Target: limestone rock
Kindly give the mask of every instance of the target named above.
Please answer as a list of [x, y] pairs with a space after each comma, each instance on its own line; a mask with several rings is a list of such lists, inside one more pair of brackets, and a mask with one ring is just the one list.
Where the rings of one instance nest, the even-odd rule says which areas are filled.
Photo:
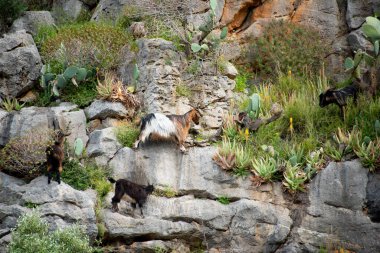
[[131, 4], [132, 0], [100, 0], [92, 16], [91, 20], [98, 21], [100, 21], [104, 19], [112, 20], [116, 20], [116, 19], [123, 8], [126, 4]]
[[65, 15], [74, 19], [78, 18], [82, 11], [88, 11], [87, 5], [86, 7], [81, 0], [55, 0], [53, 6], [53, 15], [55, 19], [59, 19], [59, 15], [62, 15], [62, 10], [64, 14]]
[[[95, 199], [90, 195], [84, 192], [78, 191], [62, 182], [59, 186], [55, 181], [48, 185], [46, 176], [39, 177], [33, 180], [29, 184], [22, 181], [6, 175], [0, 172], [0, 192], [3, 193], [1, 196], [7, 195], [6, 201], [1, 200], [0, 209], [0, 230], [13, 228], [16, 224], [17, 218], [22, 214], [31, 210], [23, 206], [32, 204], [36, 206], [44, 219], [48, 221], [51, 226], [51, 229], [62, 228], [76, 223], [85, 228], [86, 232], [92, 241], [97, 235], [96, 219], [94, 210], [95, 204]], [[3, 240], [3, 234], [0, 234], [0, 240]], [[16, 198], [8, 197], [11, 195], [19, 197]]]
[[54, 116], [52, 112], [48, 108], [28, 107], [24, 107], [19, 112], [13, 111], [1, 119], [0, 120], [0, 146], [4, 146], [11, 138], [24, 135], [32, 131], [37, 129], [41, 131], [45, 131], [48, 132], [48, 128], [53, 129], [53, 122]]
[[380, 246], [376, 232], [380, 229], [380, 223], [373, 223], [366, 214], [362, 210], [365, 203], [368, 178], [367, 179], [368, 170], [362, 167], [358, 160], [339, 163], [331, 163], [320, 173], [311, 182], [309, 195], [310, 205], [307, 209], [305, 217], [302, 220], [299, 227], [295, 228], [292, 238], [296, 239], [292, 242], [299, 242], [297, 248], [304, 248], [302, 252], [311, 252], [318, 251], [320, 245], [327, 245], [332, 242], [335, 245], [343, 245], [346, 250], [357, 252], [379, 252]]
[[238, 74], [238, 71], [235, 66], [231, 63], [227, 61], [227, 63], [226, 61], [222, 67], [223, 68], [222, 71], [223, 74], [231, 79], [235, 79]]
[[20, 30], [24, 30], [28, 33], [33, 34], [31, 35], [36, 35], [37, 33], [38, 28], [42, 25], [47, 26], [52, 26], [55, 24], [52, 16], [50, 12], [48, 11], [26, 11], [21, 17], [16, 20], [15, 20], [10, 29], [11, 32], [15, 32]]
[[102, 166], [107, 164], [108, 162], [115, 154], [121, 147], [121, 144], [117, 140], [114, 127], [111, 127], [100, 130], [96, 130], [92, 132], [89, 136], [89, 141], [87, 147], [87, 154], [91, 157], [95, 157], [97, 164]]
[[368, 16], [372, 16], [376, 11], [380, 10], [380, 4], [378, 1], [374, 0], [366, 0], [362, 1], [348, 0], [347, 3], [347, 8], [346, 15], [347, 23], [350, 29], [353, 30], [358, 28], [365, 22], [365, 18]]
[[103, 100], [94, 100], [89, 107], [85, 108], [85, 113], [87, 117], [89, 120], [98, 119], [104, 119], [109, 117], [114, 118], [125, 118], [129, 115], [130, 115], [128, 111], [122, 103], [118, 102], [111, 102]]
[[[211, 11], [211, 10], [209, 7], [207, 12], [199, 13], [194, 13], [188, 16], [187, 19], [188, 24], [192, 25], [193, 28], [195, 28], [195, 30], [199, 30], [199, 27], [203, 26], [201, 25], [206, 25], [208, 22]], [[217, 7], [215, 11], [215, 18], [217, 24], [219, 20], [220, 20], [222, 16], [225, 3], [225, 0], [217, 0]]]
[[59, 128], [65, 131], [66, 131], [67, 128], [67, 131], [71, 134], [65, 138], [70, 147], [74, 147], [74, 143], [77, 138], [80, 138], [83, 142], [84, 146], [86, 146], [86, 144], [89, 138], [88, 137], [86, 131], [86, 118], [85, 114], [83, 110], [78, 110], [76, 111], [68, 111], [57, 113], [55, 116], [55, 118]]
[[2, 38], [0, 38], [0, 96], [13, 98], [21, 95], [31, 89], [39, 78], [42, 65], [40, 56], [33, 40], [32, 36], [26, 33], [25, 30], [21, 30], [14, 33], [7, 34]]
[[104, 213], [104, 217], [105, 225], [108, 231], [109, 238], [114, 239], [130, 240], [137, 237], [144, 236], [150, 236], [150, 238], [172, 239], [177, 238], [188, 239], [195, 236], [195, 235], [200, 236], [198, 232], [197, 227], [188, 223], [180, 221], [176, 222], [162, 220], [152, 217], [147, 217], [143, 219], [137, 219], [130, 217], [125, 216], [118, 213], [114, 213], [107, 209]]
[[373, 46], [365, 37], [362, 31], [360, 30], [355, 30], [348, 34], [347, 39], [347, 41], [353, 53], [359, 49], [361, 49], [368, 52], [373, 50]]
[[108, 164], [113, 171], [112, 175], [115, 179], [126, 178], [134, 182], [145, 185], [149, 184], [168, 186], [178, 193], [185, 194], [192, 194], [198, 197], [207, 197], [215, 199], [220, 196], [227, 196], [233, 199], [241, 198], [256, 199], [273, 203], [284, 203], [281, 187], [274, 185], [270, 192], [266, 191], [254, 191], [248, 179], [235, 178], [229, 173], [222, 171], [214, 162], [212, 158], [216, 151], [215, 147], [195, 148], [190, 148], [187, 155], [182, 154], [175, 145], [165, 144], [148, 143], [135, 151], [126, 147], [119, 150]]

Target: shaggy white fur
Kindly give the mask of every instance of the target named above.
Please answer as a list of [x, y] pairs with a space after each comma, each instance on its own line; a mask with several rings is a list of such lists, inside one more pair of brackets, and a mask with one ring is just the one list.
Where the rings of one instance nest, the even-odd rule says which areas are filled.
[[144, 132], [144, 138], [140, 138], [142, 139], [140, 140], [144, 142], [147, 137], [152, 133], [157, 134], [165, 138], [168, 138], [176, 134], [176, 127], [173, 121], [171, 121], [168, 117], [163, 114], [159, 113], [154, 113], [155, 119], [150, 120], [142, 131]]

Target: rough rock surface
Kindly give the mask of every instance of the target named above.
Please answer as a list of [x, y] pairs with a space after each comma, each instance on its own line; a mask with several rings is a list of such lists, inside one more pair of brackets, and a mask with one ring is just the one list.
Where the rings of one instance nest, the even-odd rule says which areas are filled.
[[86, 5], [81, 1], [77, 0], [55, 0], [53, 4], [53, 14], [55, 19], [59, 18], [58, 16], [63, 14], [61, 13], [63, 10], [64, 15], [74, 19], [78, 18], [82, 11], [88, 11], [88, 9]]
[[365, 206], [365, 201], [367, 194], [366, 190], [368, 181], [368, 170], [362, 167], [358, 160], [341, 163], [331, 163], [319, 174], [315, 178], [311, 183], [309, 196], [310, 204], [303, 215], [302, 219], [294, 229], [291, 238], [281, 252], [316, 252], [323, 244], [327, 247], [341, 247], [356, 252], [380, 252], [380, 245], [377, 234], [380, 228], [380, 223], [373, 223], [363, 209]]
[[39, 53], [31, 35], [26, 33], [25, 30], [21, 30], [14, 33], [7, 34], [2, 38], [0, 38], [0, 96], [13, 98], [21, 95], [31, 89], [39, 78], [42, 65]]
[[90, 106], [85, 109], [85, 113], [88, 119], [91, 120], [96, 119], [117, 118], [126, 118], [128, 115], [131, 116], [128, 111], [122, 103], [118, 102], [111, 102], [103, 100], [94, 100], [96, 101], [92, 102]]
[[28, 107], [22, 108], [19, 112], [15, 111], [8, 113], [0, 110], [0, 146], [4, 146], [10, 139], [18, 136], [22, 136], [34, 130], [44, 131], [48, 132], [48, 129], [61, 129], [70, 132], [70, 134], [67, 138], [69, 144], [72, 146], [76, 138], [81, 138], [85, 145], [87, 143], [88, 139], [86, 132], [86, 119], [83, 110], [78, 110], [76, 105], [68, 103], [62, 103], [58, 106], [49, 108], [43, 107]]
[[54, 25], [54, 20], [50, 12], [48, 11], [26, 11], [21, 17], [16, 20], [15, 20], [10, 29], [11, 32], [15, 32], [20, 30], [24, 30], [28, 33], [33, 34], [31, 35], [36, 35], [39, 26], [43, 25], [50, 26]]
[[[221, 126], [223, 113], [227, 111], [229, 104], [228, 100], [232, 95], [232, 91], [235, 85], [234, 81], [223, 75], [215, 75], [215, 72], [207, 73], [206, 71], [211, 71], [205, 66], [205, 71], [201, 76], [193, 76], [186, 73], [186, 67], [185, 54], [182, 52], [178, 52], [173, 43], [162, 39], [142, 39], [138, 40], [139, 52], [137, 55], [137, 61], [140, 71], [137, 90], [144, 102], [144, 108], [147, 113], [158, 112], [169, 114], [183, 114], [190, 110], [192, 106], [203, 109], [203, 116], [201, 122], [205, 134], [209, 135], [213, 133]], [[190, 95], [186, 96], [182, 96], [177, 92], [177, 88], [186, 87], [190, 91]], [[123, 80], [128, 78], [122, 76]]]
[[19, 136], [22, 136], [36, 129], [47, 132], [49, 128], [52, 129], [53, 127], [53, 115], [52, 111], [48, 108], [30, 107], [25, 107], [27, 108], [22, 108], [19, 112], [13, 111], [9, 113], [4, 117], [0, 121], [0, 145], [3, 146], [12, 138]]
[[78, 191], [62, 182], [59, 186], [55, 181], [48, 185], [46, 176], [39, 177], [28, 183], [19, 180], [0, 172], [0, 239], [0, 252], [4, 252], [1, 243], [2, 239], [9, 241], [10, 228], [15, 227], [17, 219], [20, 215], [31, 210], [26, 206], [37, 206], [44, 219], [48, 221], [52, 229], [61, 228], [76, 223], [84, 227], [91, 240], [94, 240], [97, 234], [96, 218], [94, 209], [96, 201], [92, 195], [85, 192]]
[[93, 131], [89, 136], [89, 140], [87, 148], [87, 154], [91, 157], [95, 157], [96, 163], [99, 165], [106, 165], [108, 162], [121, 147], [121, 144], [117, 142], [116, 134], [115, 133], [116, 129], [113, 127], [109, 127], [107, 128]]

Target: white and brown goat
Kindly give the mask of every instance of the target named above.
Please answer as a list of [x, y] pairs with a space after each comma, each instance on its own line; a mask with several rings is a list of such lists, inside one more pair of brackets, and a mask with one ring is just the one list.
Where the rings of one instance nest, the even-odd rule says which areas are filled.
[[167, 139], [175, 138], [176, 142], [178, 143], [179, 147], [182, 152], [186, 152], [186, 148], [184, 146], [184, 142], [189, 132], [190, 127], [192, 122], [199, 125], [199, 120], [201, 116], [200, 112], [194, 108], [182, 115], [166, 115], [159, 113], [152, 113], [147, 115], [141, 119], [140, 128], [140, 134], [138, 140], [134, 143], [134, 148], [138, 148], [140, 142], [143, 142], [150, 138]]

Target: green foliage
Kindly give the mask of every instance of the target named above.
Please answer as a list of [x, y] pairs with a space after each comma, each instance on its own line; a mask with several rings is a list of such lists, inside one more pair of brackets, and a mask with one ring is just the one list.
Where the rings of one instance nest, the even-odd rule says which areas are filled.
[[1, 29], [1, 24], [8, 25], [6, 26], [11, 25], [13, 21], [19, 17], [26, 9], [27, 8], [25, 4], [24, 4], [22, 0], [0, 0], [0, 27]]
[[23, 0], [24, 4], [26, 5], [28, 10], [31, 11], [38, 11], [45, 10], [43, 11], [49, 10], [52, 8], [53, 4], [53, 0]]
[[23, 205], [26, 207], [31, 209], [36, 208], [40, 205], [35, 203], [29, 202], [27, 202]]
[[38, 26], [38, 27], [36, 35], [33, 36], [33, 38], [35, 42], [37, 47], [40, 48], [47, 39], [56, 35], [57, 34], [57, 30], [56, 27], [48, 25], [44, 25], [42, 24]]
[[153, 195], [158, 196], [169, 198], [173, 198], [177, 196], [178, 194], [172, 187], [168, 185], [164, 185], [163, 187], [155, 187], [155, 189], [153, 193]]
[[46, 156], [45, 151], [48, 146], [53, 144], [53, 132], [45, 129], [33, 129], [22, 136], [13, 138], [6, 144], [4, 148], [0, 150], [0, 170], [15, 176], [28, 179], [32, 179], [42, 174], [45, 170], [43, 165], [46, 161]]
[[134, 143], [137, 139], [139, 135], [140, 131], [137, 127], [131, 124], [127, 124], [127, 125], [117, 127], [116, 131], [116, 135], [118, 142], [122, 144], [125, 147], [132, 147]]
[[284, 178], [283, 185], [292, 193], [296, 192], [297, 191], [304, 191], [304, 184], [307, 179], [307, 178], [306, 174], [302, 171], [299, 165], [292, 166], [288, 161], [286, 164], [286, 169], [284, 173]]
[[10, 112], [14, 110], [19, 111], [24, 107], [25, 103], [24, 104], [20, 104], [16, 98], [11, 99], [8, 97], [4, 99], [1, 104], [1, 107], [8, 112]]
[[59, 65], [63, 67], [68, 66], [83, 66], [87, 68], [91, 68], [98, 67], [102, 69], [110, 69], [116, 67], [119, 61], [120, 51], [132, 38], [124, 31], [118, 27], [103, 23], [88, 22], [84, 23], [66, 25], [60, 28], [56, 34], [54, 34], [43, 41], [41, 48], [41, 54], [45, 62], [50, 63], [50, 65]]
[[181, 83], [176, 86], [176, 95], [186, 97], [191, 97], [192, 93], [192, 91], [189, 86], [187, 86], [184, 84]]
[[354, 148], [354, 150], [355, 154], [359, 157], [363, 165], [364, 166], [368, 168], [373, 173], [376, 169], [380, 168], [380, 139], [378, 138], [373, 141], [369, 141], [369, 143], [364, 142]]
[[97, 96], [96, 83], [94, 79], [87, 81], [77, 86], [76, 86], [72, 84], [68, 85], [63, 91], [62, 89], [61, 96], [62, 100], [74, 103], [75, 104], [82, 108], [89, 105], [96, 97]]
[[249, 105], [247, 109], [248, 114], [251, 119], [257, 119], [259, 115], [260, 111], [260, 98], [259, 94], [255, 93], [254, 93], [250, 96], [249, 101]]
[[[361, 79], [361, 68], [360, 66], [364, 65], [375, 68], [370, 70], [372, 76], [377, 74], [372, 72], [376, 72], [379, 65], [380, 57], [379, 52], [380, 30], [380, 20], [376, 17], [367, 17], [365, 23], [361, 27], [362, 31], [368, 40], [372, 43], [374, 54], [368, 54], [360, 49], [355, 52], [354, 60], [349, 57], [345, 60], [344, 65], [346, 71], [351, 73], [351, 78], [353, 77]], [[376, 83], [371, 83], [372, 87], [376, 87], [377, 85]], [[370, 81], [373, 82], [374, 80]]]
[[244, 69], [239, 69], [239, 73], [236, 77], [235, 80], [236, 84], [235, 87], [235, 91], [240, 92], [244, 92], [245, 88], [246, 90], [248, 80], [251, 78], [251, 74], [249, 72], [242, 70]]
[[82, 229], [76, 225], [71, 226], [61, 230], [57, 230], [53, 232], [49, 232], [49, 224], [40, 218], [40, 214], [36, 211], [32, 211], [32, 212], [22, 215], [18, 220], [16, 228], [12, 231], [12, 240], [9, 247], [10, 253], [32, 253], [36, 252], [43, 253], [70, 253], [74, 252], [81, 253], [91, 253], [94, 249], [89, 244], [89, 239]]
[[272, 181], [274, 178], [278, 170], [278, 166], [276, 161], [274, 158], [270, 157], [262, 157], [258, 159], [254, 159], [252, 162], [252, 170], [254, 174], [262, 179], [266, 182]]
[[302, 76], [309, 73], [317, 73], [323, 64], [323, 58], [327, 52], [326, 43], [323, 42], [318, 32], [310, 28], [289, 22], [283, 21], [272, 21], [265, 29], [263, 35], [253, 42], [248, 53], [249, 59], [253, 68], [261, 74], [267, 75], [275, 78], [277, 73], [273, 70], [279, 70], [279, 72], [287, 73], [290, 69], [296, 76]]
[[230, 203], [230, 198], [226, 196], [221, 196], [217, 198], [217, 201], [222, 204], [225, 205], [231, 204]]
[[76, 159], [66, 159], [63, 164], [62, 179], [63, 181], [78, 190], [85, 190], [90, 188], [95, 189], [100, 197], [104, 196], [112, 189], [112, 185], [107, 179], [109, 175], [109, 171], [105, 168], [99, 167], [94, 164], [89, 162], [85, 162], [84, 164], [79, 163]]

